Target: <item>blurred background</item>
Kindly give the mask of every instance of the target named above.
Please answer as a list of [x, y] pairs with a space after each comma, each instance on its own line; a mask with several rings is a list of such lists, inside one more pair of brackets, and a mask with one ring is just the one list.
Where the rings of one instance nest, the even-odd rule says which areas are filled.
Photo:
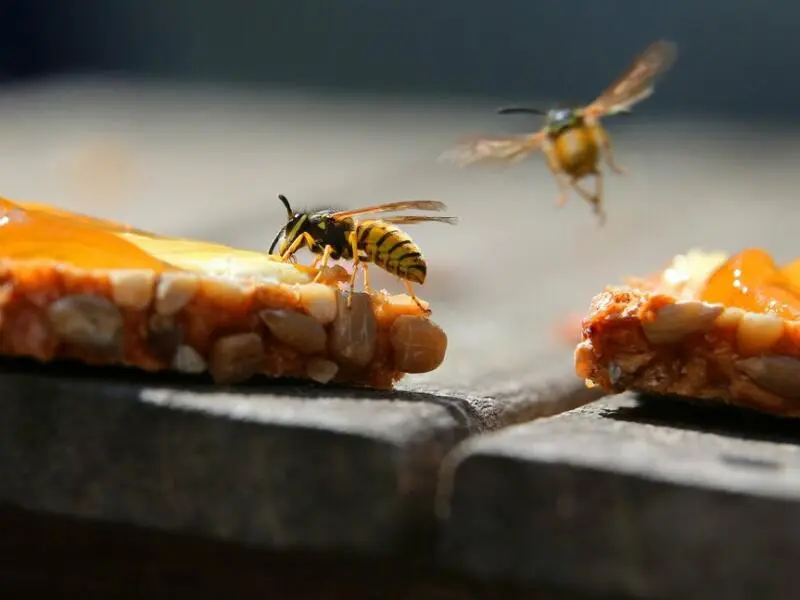
[[[452, 350], [466, 360], [449, 360], [439, 377], [469, 381], [471, 359], [490, 345], [497, 370], [516, 368], [520, 319], [544, 334], [570, 311], [583, 311], [594, 294], [623, 275], [649, 273], [691, 246], [734, 251], [750, 245], [764, 245], [783, 261], [795, 256], [794, 198], [800, 182], [800, 81], [797, 77], [800, 4], [783, 0], [672, 0], [668, 2], [565, 0], [336, 0], [225, 0], [58, 0], [0, 0], [0, 150], [0, 194], [51, 203], [175, 235], [195, 236], [255, 249], [266, 248], [285, 217], [275, 195], [283, 192], [298, 206], [356, 206], [406, 198], [437, 198], [447, 202], [462, 224], [417, 226], [412, 232], [432, 266], [422, 297], [434, 302], [435, 317], [450, 333]], [[537, 119], [494, 115], [502, 103], [590, 102], [652, 41], [663, 37], [678, 42], [679, 62], [633, 115], [608, 121], [618, 160], [629, 173], [606, 178], [607, 225], [600, 229], [587, 206], [577, 197], [558, 210], [555, 184], [539, 156], [507, 170], [459, 169], [435, 161], [462, 134], [520, 132], [539, 128]], [[386, 277], [376, 282], [400, 293], [403, 287]]]

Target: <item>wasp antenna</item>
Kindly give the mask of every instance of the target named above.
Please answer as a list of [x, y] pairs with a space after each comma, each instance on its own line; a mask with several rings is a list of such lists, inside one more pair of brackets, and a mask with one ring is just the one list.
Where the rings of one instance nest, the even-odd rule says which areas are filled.
[[535, 108], [531, 107], [503, 107], [497, 110], [497, 114], [501, 114], [505, 115], [510, 114], [528, 114], [545, 115], [546, 113], [540, 109]]
[[290, 219], [293, 216], [293, 212], [288, 200], [286, 196], [282, 194], [279, 194], [278, 197], [285, 207], [286, 207], [287, 213]]

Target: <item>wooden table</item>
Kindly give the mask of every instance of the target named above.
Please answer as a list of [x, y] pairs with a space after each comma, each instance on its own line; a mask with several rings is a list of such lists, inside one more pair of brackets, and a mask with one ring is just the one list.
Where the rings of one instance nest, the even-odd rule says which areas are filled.
[[[109, 81], [53, 81], [34, 88], [9, 89], [0, 98], [0, 177], [7, 197], [53, 203], [172, 234], [196, 236], [256, 249], [267, 247], [284, 217], [277, 192], [299, 205], [355, 206], [406, 198], [442, 198], [462, 220], [458, 228], [430, 225], [412, 230], [430, 262], [429, 280], [422, 292], [450, 337], [447, 361], [433, 374], [409, 377], [391, 394], [288, 383], [262, 384], [221, 390], [187, 379], [4, 362], [0, 379], [0, 514], [7, 557], [0, 582], [21, 589], [80, 590], [81, 597], [190, 591], [196, 595], [236, 589], [252, 594], [281, 590], [288, 597], [386, 597], [409, 598], [511, 597], [504, 587], [647, 598], [786, 598], [800, 554], [800, 464], [795, 423], [721, 409], [704, 409], [628, 396], [598, 399], [572, 373], [572, 347], [554, 338], [557, 322], [586, 308], [592, 296], [625, 274], [646, 274], [692, 246], [734, 251], [753, 244], [771, 248], [780, 260], [793, 259], [799, 146], [797, 134], [718, 123], [650, 121], [642, 114], [611, 124], [619, 159], [630, 175], [607, 178], [609, 221], [602, 229], [578, 197], [561, 210], [555, 206], [555, 185], [539, 160], [503, 172], [461, 171], [434, 160], [461, 133], [524, 126], [526, 122], [494, 118], [491, 106], [471, 107], [431, 101], [333, 98], [164, 88]], [[377, 284], [401, 291], [392, 279], [374, 277]]]

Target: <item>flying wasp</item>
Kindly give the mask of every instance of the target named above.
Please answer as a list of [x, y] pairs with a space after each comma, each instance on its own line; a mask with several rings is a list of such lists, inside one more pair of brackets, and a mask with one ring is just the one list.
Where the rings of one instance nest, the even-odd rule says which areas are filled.
[[423, 311], [428, 312], [415, 295], [411, 283], [424, 284], [427, 273], [427, 265], [418, 246], [397, 226], [427, 222], [457, 223], [457, 219], [453, 217], [417, 215], [393, 216], [377, 219], [356, 219], [362, 215], [414, 209], [418, 210], [439, 211], [446, 209], [446, 205], [441, 202], [428, 200], [393, 202], [351, 210], [337, 211], [331, 209], [295, 212], [284, 194], [278, 197], [287, 210], [287, 223], [280, 229], [268, 251], [273, 255], [277, 245], [280, 261], [290, 261], [297, 251], [305, 246], [316, 255], [311, 267], [320, 267], [315, 281], [320, 277], [329, 260], [343, 259], [352, 261], [354, 266], [350, 281], [349, 307], [359, 265], [363, 269], [365, 290], [370, 291], [366, 264], [372, 263], [401, 279], [409, 295]]
[[[620, 175], [626, 171], [615, 162], [610, 137], [600, 122], [601, 118], [622, 113], [629, 113], [634, 105], [649, 97], [654, 91], [655, 80], [673, 65], [677, 57], [677, 46], [672, 42], [662, 40], [653, 43], [642, 52], [617, 80], [589, 105], [575, 108], [553, 108], [547, 111], [529, 107], [510, 107], [498, 109], [498, 114], [533, 114], [545, 116], [545, 124], [538, 132], [521, 136], [470, 136], [461, 140], [457, 146], [441, 155], [440, 160], [452, 162], [464, 166], [479, 162], [507, 164], [516, 163], [541, 149], [558, 186], [557, 205], [564, 206], [570, 187], [591, 205], [601, 225], [606, 217], [603, 205], [603, 173], [599, 168], [601, 155], [611, 170]], [[595, 180], [594, 193], [582, 188], [579, 181], [592, 174]]]

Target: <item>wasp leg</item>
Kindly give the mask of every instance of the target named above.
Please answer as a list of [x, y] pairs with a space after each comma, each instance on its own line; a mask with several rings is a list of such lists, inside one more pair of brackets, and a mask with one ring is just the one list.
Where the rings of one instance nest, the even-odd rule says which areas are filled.
[[421, 309], [424, 314], [430, 314], [432, 311], [428, 308], [424, 307], [419, 299], [416, 295], [411, 284], [408, 280], [402, 279], [403, 283], [408, 294], [419, 308]]
[[599, 125], [595, 125], [592, 129], [595, 140], [600, 147], [604, 156], [606, 162], [610, 169], [617, 174], [622, 175], [627, 171], [617, 163], [615, 159], [610, 138], [606, 131]]
[[363, 262], [359, 264], [361, 264], [362, 272], [363, 270], [364, 289], [367, 294], [371, 293], [371, 289], [369, 281], [368, 271], [367, 267], [367, 263]]
[[547, 165], [554, 177], [558, 188], [558, 195], [556, 200], [557, 206], [561, 207], [566, 204], [568, 196], [569, 185], [566, 180], [553, 145], [549, 143], [545, 143], [542, 147], [543, 153], [545, 157]]
[[582, 188], [579, 184], [577, 178], [571, 178], [570, 183], [571, 187], [586, 201], [591, 205], [595, 214], [598, 218], [601, 226], [605, 223], [606, 215], [602, 202], [603, 186], [603, 176], [601, 171], [597, 170], [593, 174], [595, 177], [595, 193], [593, 194]]
[[297, 237], [290, 246], [284, 253], [280, 255], [278, 260], [281, 262], [285, 262], [291, 259], [300, 246], [303, 241], [303, 237]]
[[356, 277], [360, 263], [360, 258], [357, 246], [357, 237], [355, 231], [351, 231], [348, 235], [348, 239], [351, 249], [353, 264], [353, 271], [351, 277], [347, 302], [347, 308], [350, 309], [352, 305], [352, 296], [354, 292], [355, 282]]
[[309, 248], [313, 247], [314, 239], [307, 233], [303, 233], [302, 235], [297, 237], [290, 246], [279, 258], [279, 262], [284, 262], [289, 261], [300, 248], [305, 243]]
[[323, 254], [315, 254], [314, 259], [309, 267], [316, 268], [319, 263], [322, 262], [322, 267], [319, 268], [321, 269], [328, 265], [327, 264], [329, 258], [332, 251], [332, 246], [326, 245], [323, 250]]
[[607, 164], [611, 169], [614, 172], [619, 175], [622, 175], [626, 173], [626, 169], [615, 162], [614, 156], [610, 142], [606, 142], [603, 146], [604, 151]]
[[600, 225], [604, 225], [606, 221], [606, 214], [603, 204], [604, 174], [598, 170], [595, 174], [595, 192], [594, 197], [596, 202], [593, 205], [594, 211], [598, 218]]
[[352, 296], [354, 292], [355, 284], [355, 280], [360, 266], [364, 266], [358, 262], [354, 262], [353, 271], [351, 275], [349, 286], [347, 301], [346, 305], [349, 310], [352, 306]]
[[567, 201], [569, 188], [569, 181], [565, 179], [564, 175], [561, 173], [554, 173], [558, 190], [558, 195], [556, 200], [557, 206], [561, 207], [565, 205]]
[[322, 256], [317, 256], [311, 266], [315, 268], [318, 263], [321, 263], [321, 266], [319, 266], [318, 271], [312, 282], [317, 283], [327, 267], [328, 262], [333, 248], [329, 245], [325, 245]]

